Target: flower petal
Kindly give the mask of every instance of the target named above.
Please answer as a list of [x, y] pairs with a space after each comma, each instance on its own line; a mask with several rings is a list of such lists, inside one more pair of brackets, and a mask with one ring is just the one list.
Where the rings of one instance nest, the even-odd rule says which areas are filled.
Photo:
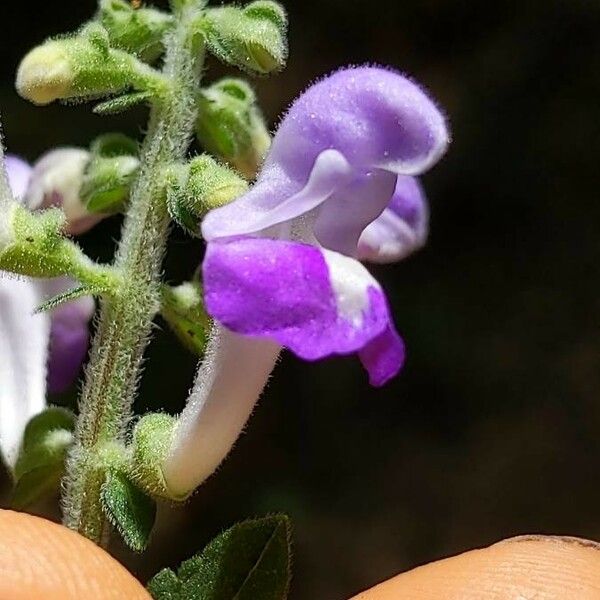
[[58, 148], [48, 152], [38, 159], [34, 165], [25, 197], [27, 206], [32, 210], [42, 209], [57, 206], [62, 208], [67, 219], [68, 227], [68, 233], [72, 235], [79, 235], [89, 230], [106, 216], [101, 214], [88, 212], [79, 195], [85, 169], [90, 159], [89, 151], [79, 148]]
[[[86, 296], [61, 304], [51, 312], [50, 347], [48, 365], [48, 388], [51, 393], [60, 393], [69, 388], [76, 378], [86, 357], [89, 344], [89, 329], [88, 324], [94, 313], [95, 305], [93, 298]], [[67, 277], [43, 281], [45, 293], [48, 298], [64, 292], [75, 286], [75, 282]]]
[[32, 171], [31, 167], [24, 161], [18, 157], [13, 155], [7, 155], [5, 158], [5, 163], [9, 184], [15, 197], [18, 199], [22, 199], [25, 193]]
[[381, 215], [393, 194], [396, 178], [395, 174], [380, 170], [376, 170], [365, 174], [358, 175], [344, 187], [338, 190], [319, 208], [314, 225], [314, 235], [320, 244], [326, 248], [350, 256], [356, 256], [357, 252], [358, 241], [363, 230], [371, 223]]
[[[238, 333], [274, 339], [304, 359], [315, 360], [334, 354], [348, 354], [361, 350], [392, 325], [386, 298], [379, 285], [359, 262], [337, 253], [302, 244], [278, 240], [246, 238], [228, 242], [209, 243], [203, 265], [206, 307], [209, 313], [229, 329]], [[401, 364], [389, 365], [388, 370], [390, 377], [399, 370]], [[367, 360], [366, 364], [369, 369], [375, 362]]]
[[318, 155], [324, 150], [332, 148], [340, 152], [353, 167], [362, 171], [378, 167], [399, 174], [419, 174], [434, 164], [446, 150], [449, 136], [444, 117], [435, 104], [416, 83], [397, 72], [379, 67], [364, 66], [339, 70], [308, 88], [292, 105], [276, 133], [265, 166], [275, 163], [281, 165], [290, 177], [300, 180], [305, 179]]
[[403, 366], [405, 359], [405, 347], [403, 341], [391, 324], [380, 334], [359, 351], [359, 357], [363, 365], [368, 372], [370, 384], [376, 387], [381, 387], [397, 374]]
[[290, 180], [282, 170], [275, 167], [266, 170], [248, 193], [231, 203], [210, 212], [202, 222], [202, 232], [205, 239], [209, 241], [221, 238], [237, 236], [260, 232], [289, 221], [309, 212], [322, 203], [338, 188], [348, 182], [353, 175], [348, 163], [340, 153], [334, 150], [326, 150], [317, 157], [308, 175], [305, 183]]
[[0, 279], [0, 363], [0, 448], [6, 461], [10, 466], [14, 466], [24, 430], [29, 420], [45, 408], [46, 372], [50, 319], [47, 314], [33, 314], [43, 298], [40, 287], [31, 280], [10, 279], [5, 276]]
[[428, 232], [428, 208], [424, 192], [418, 180], [410, 176], [398, 176], [394, 193], [388, 206], [379, 217], [367, 226], [361, 235], [358, 244], [358, 259], [382, 263], [394, 262], [404, 258], [425, 244]]
[[[361, 67], [341, 70], [310, 87], [292, 106], [279, 127], [259, 178], [251, 190], [233, 202], [208, 214], [202, 225], [202, 233], [207, 241], [230, 237], [258, 234], [276, 238], [290, 238], [311, 243], [316, 239], [321, 245], [350, 256], [357, 256], [357, 242], [363, 230], [382, 213], [392, 197], [396, 175], [420, 173], [437, 161], [446, 148], [449, 138], [444, 118], [435, 105], [416, 84], [398, 73], [377, 67]], [[407, 228], [399, 234], [403, 236], [403, 247], [418, 245]], [[394, 212], [387, 214], [376, 227], [387, 228]], [[387, 250], [369, 252], [384, 261]], [[399, 254], [398, 248], [390, 248], [391, 257]], [[371, 229], [365, 236], [365, 241], [372, 233]]]

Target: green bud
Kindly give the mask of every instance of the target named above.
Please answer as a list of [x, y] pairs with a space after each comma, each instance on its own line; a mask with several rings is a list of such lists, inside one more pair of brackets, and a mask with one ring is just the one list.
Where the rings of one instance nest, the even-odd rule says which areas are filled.
[[186, 282], [176, 287], [164, 286], [162, 290], [161, 303], [161, 315], [180, 340], [188, 349], [197, 354], [202, 354], [205, 348], [210, 327], [210, 319], [205, 310], [200, 282], [194, 281]]
[[136, 59], [122, 51], [110, 49], [107, 31], [98, 24], [90, 24], [78, 35], [72, 37], [50, 40], [30, 51], [24, 58], [18, 68], [16, 86], [20, 95], [38, 105], [48, 104], [55, 100], [105, 95], [121, 91], [129, 87], [139, 80], [141, 75], [136, 68]]
[[229, 6], [207, 10], [202, 21], [202, 26], [209, 49], [221, 60], [250, 72], [264, 74], [279, 70], [285, 65], [287, 54], [287, 21], [285, 11], [278, 3], [267, 0], [260, 0], [251, 3], [242, 9]]
[[20, 274], [37, 277], [53, 277], [68, 273], [71, 267], [73, 259], [72, 246], [61, 236], [67, 224], [65, 216], [61, 209], [50, 209], [34, 214], [18, 204], [13, 204], [7, 215], [8, 221], [7, 234], [0, 249], [0, 269]]
[[144, 416], [136, 425], [133, 433], [131, 463], [129, 476], [139, 487], [153, 496], [174, 500], [184, 500], [184, 497], [178, 496], [169, 491], [163, 478], [162, 466], [170, 449], [174, 430], [177, 423], [176, 419], [169, 415], [161, 413], [153, 413]]
[[49, 462], [56, 462], [64, 457], [64, 449], [70, 445], [75, 423], [75, 418], [72, 412], [64, 408], [58, 407], [49, 407], [31, 419], [25, 429], [19, 454], [14, 469], [15, 477], [18, 478], [31, 470]]
[[50, 407], [30, 420], [25, 430], [19, 454], [14, 470], [15, 486], [12, 499], [12, 507], [21, 510], [45, 497], [56, 493], [60, 487], [60, 481], [64, 473], [64, 466], [66, 455], [73, 442], [73, 432], [75, 420], [74, 415], [64, 408]]
[[135, 141], [121, 134], [105, 134], [95, 140], [90, 149], [91, 159], [86, 168], [80, 193], [82, 199], [90, 212], [99, 213], [115, 212], [121, 209], [129, 196], [131, 185], [139, 170], [138, 146]]
[[224, 79], [201, 91], [198, 100], [198, 115], [196, 123], [196, 133], [199, 140], [208, 151], [229, 163], [249, 179], [253, 179], [269, 148], [271, 139], [252, 89], [243, 79]]
[[134, 8], [131, 3], [125, 0], [101, 0], [99, 9], [98, 18], [107, 31], [112, 45], [123, 50], [133, 53], [146, 62], [154, 62], [165, 50], [162, 41], [167, 31], [171, 28], [173, 21], [172, 16], [156, 9], [144, 8]]
[[175, 166], [167, 176], [167, 204], [170, 215], [177, 223], [193, 235], [199, 235], [199, 223], [202, 217], [210, 210], [227, 204], [245, 192], [248, 187], [248, 183], [231, 169], [219, 163], [208, 155], [202, 155], [193, 159], [187, 165]]

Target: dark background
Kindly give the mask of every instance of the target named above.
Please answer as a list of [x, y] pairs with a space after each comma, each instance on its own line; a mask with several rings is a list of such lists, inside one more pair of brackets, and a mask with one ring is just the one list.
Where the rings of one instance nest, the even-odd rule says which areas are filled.
[[[403, 375], [382, 390], [370, 389], [356, 359], [340, 359], [310, 365], [286, 355], [242, 439], [222, 468], [184, 508], [161, 507], [158, 529], [144, 562], [116, 547], [117, 554], [143, 578], [194, 553], [219, 530], [244, 517], [282, 510], [290, 514], [295, 524], [295, 575], [292, 598], [343, 599], [397, 572], [424, 562], [523, 532], [553, 532], [600, 539], [600, 344], [599, 201], [600, 111], [600, 6], [594, 1], [381, 0], [377, 3], [330, 0], [289, 0], [291, 61], [283, 74], [256, 83], [269, 122], [313, 79], [343, 64], [369, 62], [393, 65], [422, 81], [448, 113], [454, 140], [446, 159], [424, 178], [432, 211], [430, 243], [424, 251], [400, 264], [374, 269], [388, 291], [410, 354]], [[139, 136], [146, 115], [142, 109], [123, 117], [99, 118], [85, 106], [36, 108], [17, 97], [11, 84], [19, 57], [48, 35], [75, 29], [95, 9], [93, 0], [32, 1], [3, 7], [0, 105], [9, 149], [32, 160], [49, 147], [61, 144], [86, 145], [97, 133], [120, 128]], [[151, 345], [139, 409], [165, 407], [178, 411], [191, 384], [195, 362], [164, 330]], [[201, 247], [176, 231], [167, 262], [167, 276], [175, 283], [189, 276], [201, 258]], [[119, 221], [106, 222], [82, 240], [91, 254], [108, 260], [119, 231]], [[211, 61], [208, 81], [226, 71]]]

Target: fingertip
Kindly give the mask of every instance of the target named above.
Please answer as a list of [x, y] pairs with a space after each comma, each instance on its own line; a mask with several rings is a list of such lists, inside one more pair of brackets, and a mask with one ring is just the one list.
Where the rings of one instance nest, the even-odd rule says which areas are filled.
[[80, 600], [87, 598], [98, 600], [151, 600], [150, 596], [139, 582], [119, 563], [106, 552], [78, 534], [64, 527], [38, 517], [7, 510], [0, 510], [0, 599], [15, 600]]
[[600, 593], [600, 544], [578, 538], [555, 536], [521, 536], [501, 541], [487, 548], [472, 551], [422, 566], [397, 576], [356, 596], [354, 600], [477, 600], [512, 600], [518, 598], [543, 598], [547, 600], [599, 600]]

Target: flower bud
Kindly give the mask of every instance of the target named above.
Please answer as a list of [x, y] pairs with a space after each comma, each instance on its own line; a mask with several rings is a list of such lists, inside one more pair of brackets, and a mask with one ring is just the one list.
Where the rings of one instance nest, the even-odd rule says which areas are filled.
[[164, 286], [161, 297], [161, 315], [182, 343], [190, 350], [199, 355], [204, 352], [210, 327], [210, 319], [207, 314], [204, 305], [201, 286], [198, 280], [192, 280], [176, 287]]
[[270, 146], [270, 136], [260, 110], [257, 105], [253, 90], [245, 81], [237, 79], [224, 79], [201, 91], [198, 102], [198, 117], [196, 123], [196, 133], [200, 142], [208, 151], [229, 163], [249, 179], [253, 179]]
[[8, 236], [0, 242], [0, 270], [36, 277], [54, 277], [65, 274], [69, 271], [72, 260], [72, 248], [64, 244], [63, 232], [65, 228], [65, 217], [61, 210], [51, 209], [44, 211], [40, 214], [34, 214], [19, 204], [15, 202], [10, 208], [5, 229]]
[[50, 151], [41, 157], [34, 165], [30, 181], [25, 196], [25, 202], [28, 208], [32, 210], [54, 207], [61, 207], [67, 220], [67, 232], [74, 235], [82, 233], [90, 228], [100, 220], [103, 216], [90, 214], [81, 200], [80, 192], [84, 171], [89, 161], [90, 154], [85, 150], [77, 148], [63, 148]]
[[87, 210], [92, 213], [107, 213], [119, 211], [128, 198], [132, 182], [139, 171], [138, 147], [135, 141], [121, 134], [106, 134], [97, 138], [91, 147], [91, 159], [86, 167], [80, 192], [81, 199], [85, 204]]
[[131, 58], [124, 53], [109, 49], [107, 32], [100, 25], [90, 25], [77, 36], [47, 41], [29, 52], [23, 59], [18, 69], [16, 83], [17, 90], [21, 96], [38, 105], [48, 104], [55, 100], [100, 95], [117, 92], [129, 87], [133, 78]]
[[245, 192], [248, 187], [247, 182], [233, 171], [206, 154], [195, 158], [187, 165], [177, 168], [173, 168], [167, 178], [167, 204], [170, 215], [179, 225], [193, 235], [199, 235], [199, 223], [202, 218], [209, 210], [226, 204]]
[[172, 24], [172, 16], [155, 9], [145, 8], [136, 8], [130, 3], [125, 0], [101, 0], [98, 18], [107, 31], [112, 45], [123, 50], [133, 53], [146, 62], [153, 62], [161, 55], [164, 49], [162, 41], [165, 34], [170, 28]]
[[202, 24], [209, 49], [221, 60], [250, 72], [265, 74], [282, 69], [287, 59], [287, 41], [286, 37], [287, 21], [283, 8], [278, 4], [269, 0], [261, 0], [251, 3], [242, 9], [231, 7], [216, 8], [207, 10]]
[[187, 495], [175, 495], [168, 488], [163, 477], [162, 470], [165, 458], [170, 449], [174, 429], [176, 425], [176, 419], [170, 415], [158, 413], [150, 413], [141, 418], [134, 429], [131, 447], [132, 451], [132, 465], [130, 475], [137, 485], [152, 495], [172, 500], [184, 500]]

